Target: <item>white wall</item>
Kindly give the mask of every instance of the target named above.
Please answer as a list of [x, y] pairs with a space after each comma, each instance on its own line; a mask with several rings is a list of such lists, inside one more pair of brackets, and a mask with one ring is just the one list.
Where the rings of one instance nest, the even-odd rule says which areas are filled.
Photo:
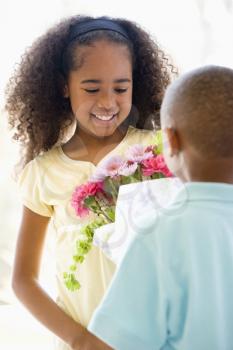
[[[233, 0], [153, 0], [133, 1], [119, 0], [115, 1], [105, 0], [42, 0], [38, 1], [26, 0], [6, 0], [1, 2], [0, 7], [0, 105], [4, 103], [3, 89], [8, 78], [20, 56], [28, 45], [48, 27], [62, 17], [77, 13], [95, 15], [93, 16], [106, 15], [124, 17], [136, 21], [157, 38], [160, 43], [173, 58], [182, 73], [197, 66], [213, 63], [233, 67]], [[0, 303], [12, 302], [12, 295], [10, 291], [9, 284], [13, 253], [20, 216], [20, 204], [15, 192], [14, 184], [10, 177], [13, 165], [16, 161], [17, 155], [17, 146], [10, 141], [5, 115], [1, 111], [0, 126], [1, 135], [0, 140], [0, 191], [1, 195], [0, 210], [0, 226], [1, 230], [0, 243]], [[44, 274], [45, 281], [49, 281], [48, 275]], [[45, 267], [47, 262], [45, 258]]]

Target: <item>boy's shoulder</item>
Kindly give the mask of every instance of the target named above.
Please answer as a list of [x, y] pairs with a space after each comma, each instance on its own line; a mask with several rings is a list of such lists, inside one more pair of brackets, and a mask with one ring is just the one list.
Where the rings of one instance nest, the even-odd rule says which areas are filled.
[[233, 224], [232, 214], [233, 194], [233, 185], [220, 183], [191, 183], [183, 184], [172, 201], [167, 207], [159, 208], [157, 210], [151, 209], [140, 218], [141, 226], [139, 222], [138, 237], [148, 237], [149, 240], [155, 239], [162, 243], [169, 242], [169, 245], [185, 239], [193, 237], [195, 238], [201, 236], [204, 232], [207, 237], [207, 232], [214, 232], [218, 230], [220, 225], [224, 220], [224, 225], [229, 224], [229, 226]]

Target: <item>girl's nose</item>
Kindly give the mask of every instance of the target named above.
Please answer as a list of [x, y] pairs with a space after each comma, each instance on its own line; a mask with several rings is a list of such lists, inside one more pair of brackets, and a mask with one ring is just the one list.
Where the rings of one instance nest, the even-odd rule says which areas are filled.
[[108, 92], [101, 94], [101, 95], [98, 100], [97, 104], [99, 108], [102, 108], [107, 110], [111, 110], [115, 107], [116, 103], [115, 98], [112, 93]]

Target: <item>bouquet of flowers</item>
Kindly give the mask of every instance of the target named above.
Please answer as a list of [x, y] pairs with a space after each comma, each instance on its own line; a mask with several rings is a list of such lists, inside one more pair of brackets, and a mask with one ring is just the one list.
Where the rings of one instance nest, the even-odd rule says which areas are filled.
[[106, 159], [100, 163], [95, 172], [88, 182], [77, 187], [72, 196], [72, 205], [78, 217], [85, 217], [91, 212], [96, 213], [96, 219], [82, 228], [83, 240], [77, 240], [76, 245], [76, 251], [73, 257], [73, 263], [70, 267], [70, 271], [64, 273], [64, 281], [67, 288], [73, 291], [79, 289], [81, 286], [75, 275], [78, 265], [84, 261], [85, 257], [92, 247], [94, 233], [96, 229], [106, 224], [115, 222], [115, 210], [119, 188], [122, 185], [138, 182], [150, 179], [158, 179], [172, 176], [165, 163], [162, 153], [161, 133], [156, 133], [155, 145], [150, 145], [146, 147], [139, 144], [129, 147], [124, 157], [116, 155]]

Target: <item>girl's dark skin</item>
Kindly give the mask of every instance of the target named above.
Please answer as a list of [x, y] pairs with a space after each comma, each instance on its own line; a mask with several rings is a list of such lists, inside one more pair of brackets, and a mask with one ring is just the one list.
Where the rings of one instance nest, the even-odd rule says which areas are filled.
[[[119, 127], [125, 120], [129, 114], [132, 104], [132, 90], [133, 86], [132, 75], [132, 61], [130, 53], [128, 49], [122, 45], [110, 43], [105, 40], [100, 40], [90, 47], [81, 48], [84, 61], [81, 67], [77, 70], [70, 72], [65, 90], [65, 96], [70, 98], [72, 109], [77, 121], [77, 129], [73, 137], [63, 146], [63, 150], [71, 159], [87, 160], [96, 164], [120, 142], [126, 133], [121, 131], [120, 132]], [[109, 121], [98, 120], [95, 116], [106, 116], [113, 117]]]
[[[70, 97], [72, 107], [78, 123], [78, 127], [74, 136], [63, 147], [65, 153], [71, 158], [86, 160], [96, 164], [113, 148], [121, 141], [122, 133], [117, 129], [127, 117], [131, 107], [132, 95], [132, 65], [129, 52], [124, 46], [109, 43], [105, 41], [98, 41], [94, 46], [82, 49], [86, 58], [81, 68], [70, 73], [67, 84], [65, 94]], [[18, 240], [14, 265], [13, 288], [18, 297], [36, 317], [52, 331], [65, 341], [74, 349], [111, 349], [92, 335], [63, 312], [45, 293], [38, 284], [39, 270], [46, 229], [49, 220], [24, 207], [23, 219]], [[101, 115], [116, 115], [113, 120], [108, 121], [95, 120], [94, 114]], [[98, 83], [82, 83], [86, 81], [98, 81]], [[83, 151], [88, 151], [82, 158]], [[30, 228], [33, 227], [33, 236]], [[109, 60], [113, 55], [113, 60]]]
[[[73, 137], [62, 147], [65, 154], [72, 159], [85, 160], [96, 164], [107, 154], [118, 145], [125, 135], [129, 118], [133, 119], [137, 128], [143, 129], [150, 119], [159, 127], [159, 111], [164, 91], [170, 80], [170, 73], [174, 70], [164, 54], [145, 32], [130, 21], [122, 20], [118, 21], [129, 34], [130, 41], [107, 31], [88, 34], [70, 44], [67, 39], [71, 25], [90, 18], [77, 16], [63, 21], [38, 40], [23, 57], [20, 67], [13, 78], [16, 84], [9, 84], [6, 108], [9, 115], [9, 123], [15, 130], [15, 138], [23, 143], [25, 152], [21, 161], [24, 165], [40, 154], [51, 149], [65, 132], [68, 125], [76, 121], [77, 127]], [[88, 332], [85, 328], [76, 322], [61, 309], [46, 293], [39, 284], [39, 273], [46, 234], [50, 218], [37, 214], [24, 206], [15, 257], [13, 276], [13, 289], [20, 300], [38, 320], [75, 350], [111, 349], [107, 345]]]

